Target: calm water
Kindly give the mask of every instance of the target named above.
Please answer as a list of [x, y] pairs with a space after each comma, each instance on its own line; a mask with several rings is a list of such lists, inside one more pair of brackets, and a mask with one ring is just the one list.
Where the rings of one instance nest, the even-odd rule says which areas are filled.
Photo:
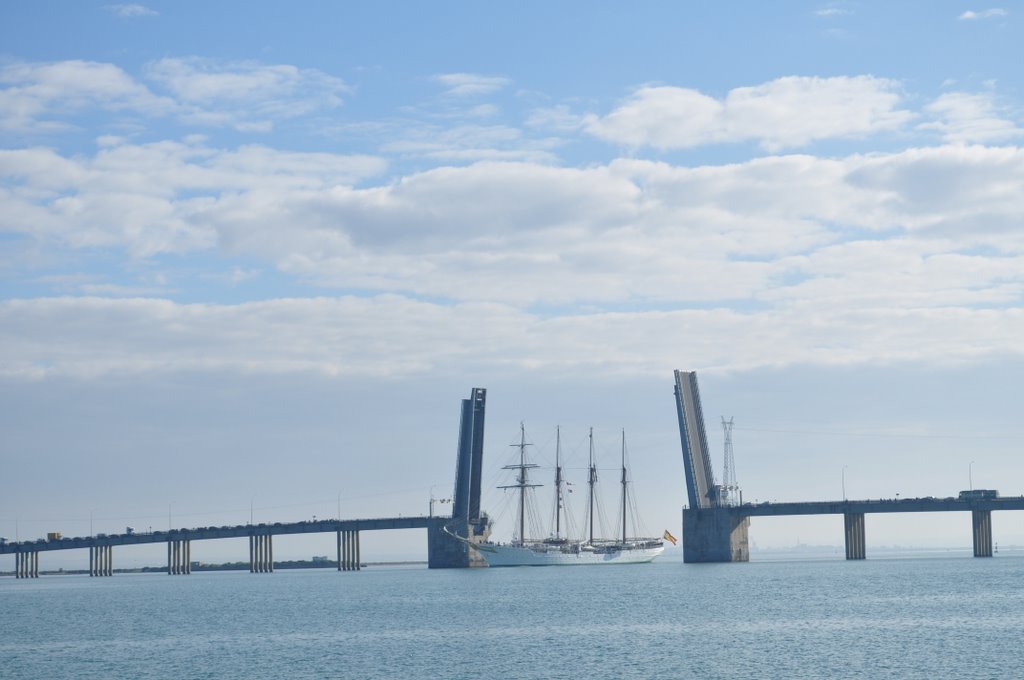
[[246, 678], [817, 678], [1024, 678], [1024, 557], [1002, 556], [991, 559], [955, 558], [756, 562], [730, 565], [686, 565], [671, 559], [648, 565], [443, 571], [380, 567], [356, 573], [317, 570], [258, 575], [246, 573], [197, 573], [189, 576], [119, 575], [109, 578], [54, 576], [31, 580], [0, 579], [0, 678], [46, 680], [61, 678]]

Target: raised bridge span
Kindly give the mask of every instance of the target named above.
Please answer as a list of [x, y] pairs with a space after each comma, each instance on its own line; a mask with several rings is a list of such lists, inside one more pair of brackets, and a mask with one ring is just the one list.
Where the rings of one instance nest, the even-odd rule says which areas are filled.
[[683, 542], [685, 562], [744, 562], [749, 560], [748, 534], [751, 517], [797, 515], [844, 515], [845, 558], [853, 560], [866, 558], [865, 515], [881, 513], [971, 512], [973, 553], [977, 557], [992, 557], [993, 551], [991, 513], [996, 510], [1024, 510], [1024, 497], [945, 497], [769, 503], [733, 503], [737, 497], [715, 481], [708, 447], [696, 373], [676, 370], [675, 375], [675, 394], [689, 506], [683, 509]]
[[480, 508], [480, 484], [482, 469], [486, 390], [474, 387], [469, 398], [462, 401], [452, 516], [425, 516], [345, 519], [173, 529], [167, 531], [137, 532], [79, 537], [65, 537], [1, 543], [0, 554], [15, 554], [15, 577], [20, 578], [38, 578], [40, 573], [40, 554], [54, 551], [89, 549], [89, 572], [91, 576], [110, 576], [114, 574], [113, 547], [158, 543], [167, 544], [167, 574], [184, 575], [191, 573], [191, 541], [248, 538], [250, 573], [269, 573], [274, 571], [273, 538], [280, 535], [318, 533], [335, 533], [337, 544], [337, 570], [354, 571], [361, 568], [359, 532], [406, 529], [426, 529], [428, 533], [428, 567], [433, 568], [461, 568], [486, 566], [486, 562], [470, 545], [489, 536], [489, 520]]

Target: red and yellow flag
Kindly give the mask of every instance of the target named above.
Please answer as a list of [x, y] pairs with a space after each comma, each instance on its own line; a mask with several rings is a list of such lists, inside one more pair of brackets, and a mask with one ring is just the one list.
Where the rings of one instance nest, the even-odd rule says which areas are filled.
[[665, 530], [663, 535], [663, 539], [669, 541], [674, 545], [678, 544], [677, 543], [677, 539], [667, 530]]

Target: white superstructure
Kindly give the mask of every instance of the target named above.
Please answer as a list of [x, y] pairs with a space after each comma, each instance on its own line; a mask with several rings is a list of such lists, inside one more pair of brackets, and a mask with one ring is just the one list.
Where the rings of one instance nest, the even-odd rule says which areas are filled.
[[645, 563], [651, 561], [663, 552], [664, 545], [654, 540], [635, 543], [591, 546], [586, 544], [556, 545], [537, 543], [520, 545], [483, 543], [475, 546], [491, 567], [518, 566], [564, 566], [577, 565]]

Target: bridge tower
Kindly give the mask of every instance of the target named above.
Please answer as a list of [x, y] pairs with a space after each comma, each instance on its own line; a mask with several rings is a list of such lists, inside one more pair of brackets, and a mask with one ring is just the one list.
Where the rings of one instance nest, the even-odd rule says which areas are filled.
[[726, 485], [716, 485], [709, 453], [696, 373], [675, 370], [675, 393], [689, 506], [683, 510], [683, 541], [685, 562], [728, 562], [749, 560], [748, 534], [749, 518], [737, 514], [729, 504]]
[[455, 482], [451, 518], [441, 518], [428, 529], [428, 564], [430, 568], [451, 568], [484, 567], [488, 564], [471, 545], [484, 540], [490, 535], [490, 520], [480, 507], [485, 413], [486, 407], [486, 388], [473, 388], [470, 398], [462, 400], [460, 429]]

